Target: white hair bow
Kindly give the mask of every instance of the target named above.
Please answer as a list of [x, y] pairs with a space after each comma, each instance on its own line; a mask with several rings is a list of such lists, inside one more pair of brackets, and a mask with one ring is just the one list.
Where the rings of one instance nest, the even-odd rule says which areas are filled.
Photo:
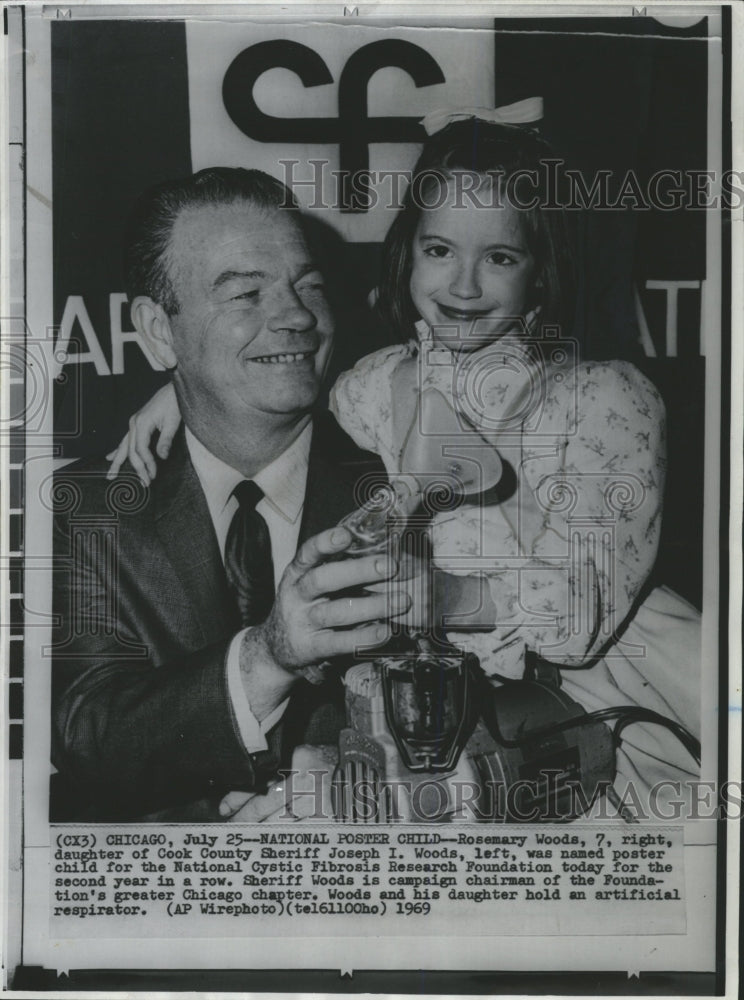
[[455, 110], [443, 109], [435, 110], [422, 119], [421, 123], [428, 136], [435, 134], [451, 122], [470, 119], [477, 119], [490, 123], [513, 125], [518, 124], [525, 124], [537, 121], [543, 118], [543, 97], [531, 97], [497, 109], [481, 108], [475, 108]]

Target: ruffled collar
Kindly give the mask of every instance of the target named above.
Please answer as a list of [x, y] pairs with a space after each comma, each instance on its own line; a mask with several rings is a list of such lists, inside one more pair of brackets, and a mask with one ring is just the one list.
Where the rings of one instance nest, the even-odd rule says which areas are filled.
[[[538, 364], [533, 345], [521, 335], [507, 334], [502, 337], [484, 344], [480, 347], [466, 353], [462, 358], [467, 358], [471, 362], [480, 355], [486, 355], [502, 348], [507, 350], [512, 357], [532, 366]], [[446, 346], [439, 348], [430, 346], [434, 343], [431, 329], [424, 319], [419, 319], [414, 325], [417, 335], [416, 339], [412, 339], [405, 345], [414, 355], [418, 354], [423, 344], [429, 345], [427, 355], [431, 355], [432, 351], [440, 350], [449, 354], [456, 353]]]

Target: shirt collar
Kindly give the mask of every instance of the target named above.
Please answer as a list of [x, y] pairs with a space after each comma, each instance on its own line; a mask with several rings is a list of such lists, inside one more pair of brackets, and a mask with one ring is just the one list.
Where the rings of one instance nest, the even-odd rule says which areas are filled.
[[253, 477], [264, 493], [266, 501], [283, 517], [291, 523], [295, 523], [303, 508], [305, 495], [312, 431], [312, 421], [306, 426], [290, 447]]
[[[307, 426], [289, 447], [268, 465], [259, 471], [253, 478], [264, 494], [264, 500], [281, 516], [290, 523], [295, 523], [303, 508], [313, 424], [309, 422]], [[222, 514], [230, 501], [236, 485], [246, 477], [210, 452], [186, 426], [185, 435], [191, 460], [201, 484], [213, 519]]]

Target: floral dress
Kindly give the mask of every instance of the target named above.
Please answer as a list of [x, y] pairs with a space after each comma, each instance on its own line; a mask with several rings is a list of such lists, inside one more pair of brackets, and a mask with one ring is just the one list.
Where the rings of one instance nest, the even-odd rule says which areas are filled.
[[[450, 633], [449, 640], [478, 656], [484, 671], [495, 680], [523, 676], [527, 649], [560, 666], [563, 689], [588, 711], [627, 704], [652, 709], [699, 734], [700, 617], [696, 609], [667, 588], [657, 588], [642, 600], [642, 591], [655, 561], [660, 531], [665, 469], [665, 421], [663, 403], [650, 382], [628, 362], [576, 363], [568, 346], [560, 341], [535, 348], [514, 336], [460, 356], [436, 347], [422, 328], [421, 342], [389, 347], [368, 356], [339, 378], [331, 394], [331, 409], [356, 444], [380, 454], [392, 478], [414, 473], [420, 486], [431, 468], [447, 468], [471, 485], [461, 505], [434, 511], [430, 528], [434, 563], [451, 574], [477, 574], [486, 580], [498, 616], [491, 631]], [[674, 735], [662, 726], [643, 723], [626, 726], [617, 758], [618, 792], [627, 780], [647, 792], [656, 782], [691, 778], [698, 768]]]

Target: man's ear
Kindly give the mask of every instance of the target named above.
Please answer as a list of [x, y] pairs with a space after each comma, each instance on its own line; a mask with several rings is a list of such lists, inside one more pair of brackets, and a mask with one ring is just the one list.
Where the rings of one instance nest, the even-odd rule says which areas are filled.
[[130, 305], [130, 315], [136, 330], [143, 338], [154, 356], [167, 369], [174, 369], [177, 365], [177, 360], [173, 348], [173, 336], [169, 318], [162, 306], [155, 302], [149, 296], [137, 296]]

